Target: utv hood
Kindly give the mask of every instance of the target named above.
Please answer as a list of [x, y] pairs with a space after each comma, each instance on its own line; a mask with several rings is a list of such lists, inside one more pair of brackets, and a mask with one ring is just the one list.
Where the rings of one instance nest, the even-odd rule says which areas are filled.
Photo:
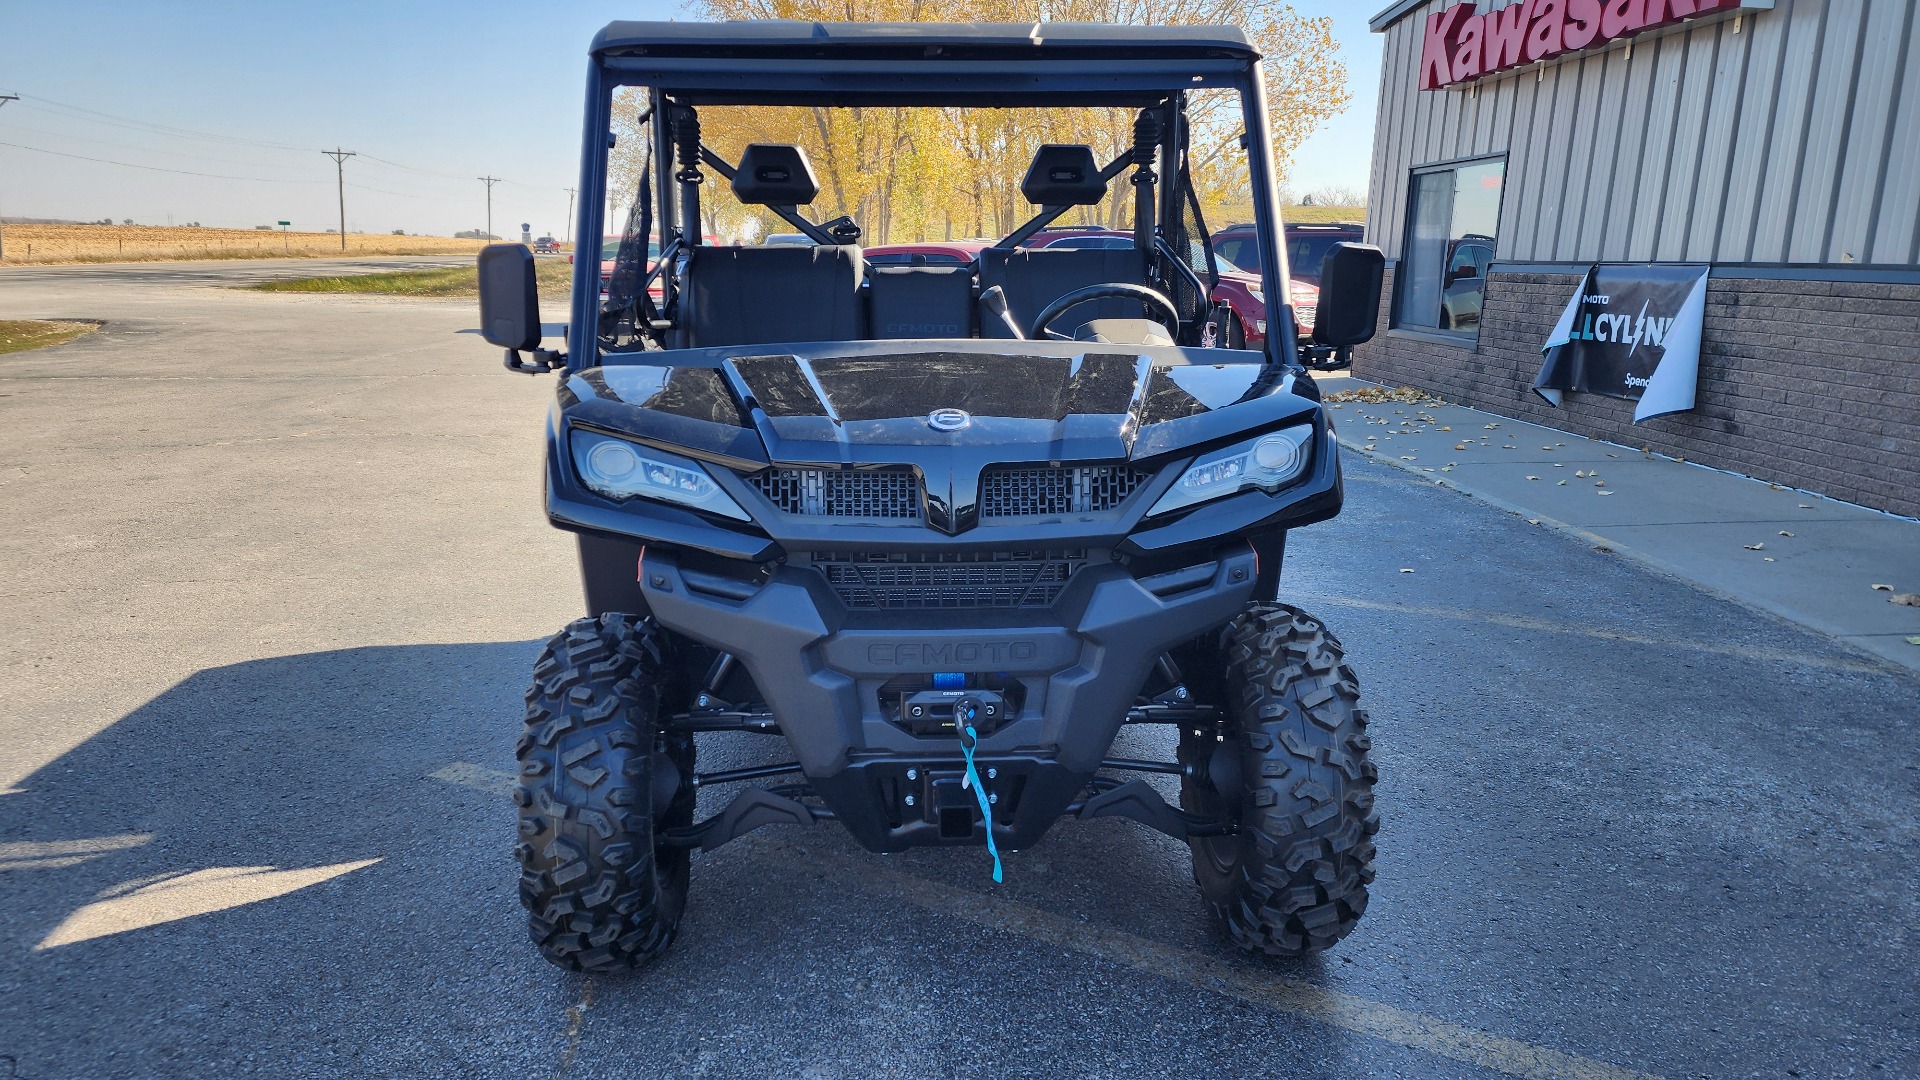
[[922, 463], [945, 453], [1000, 462], [1140, 459], [1227, 437], [1313, 411], [1314, 402], [1293, 392], [1293, 374], [1258, 363], [1194, 364], [1178, 349], [1084, 351], [1069, 343], [1022, 342], [1022, 352], [983, 351], [864, 352], [810, 357], [788, 353], [720, 358], [717, 366], [612, 365], [580, 372], [568, 379], [568, 396], [581, 403], [582, 420], [744, 464], [770, 461], [829, 464]]

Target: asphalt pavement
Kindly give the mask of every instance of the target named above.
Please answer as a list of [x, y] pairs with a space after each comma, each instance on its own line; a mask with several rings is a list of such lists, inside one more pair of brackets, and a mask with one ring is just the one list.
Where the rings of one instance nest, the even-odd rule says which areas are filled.
[[[1373, 904], [1356, 933], [1328, 955], [1289, 965], [1239, 955], [1209, 923], [1181, 845], [1122, 821], [1064, 822], [992, 884], [981, 850], [865, 854], [831, 826], [762, 831], [695, 860], [688, 921], [664, 961], [630, 978], [582, 977], [550, 969], [527, 941], [515, 890], [508, 780], [526, 676], [540, 640], [580, 612], [571, 538], [547, 528], [539, 503], [541, 428], [553, 384], [503, 372], [466, 303], [253, 293], [225, 288], [271, 267], [0, 269], [0, 317], [105, 319], [103, 331], [54, 349], [0, 357], [0, 562], [0, 1077], [407, 1076], [1243, 1076], [1336, 1077], [1909, 1076], [1920, 1074], [1916, 949], [1920, 680], [1839, 642], [1358, 454], [1347, 457], [1347, 512], [1291, 537], [1284, 592], [1341, 634], [1372, 714], [1383, 826]], [[744, 735], [702, 744], [703, 765], [775, 761], [778, 748]], [[1170, 752], [1161, 732], [1126, 734], [1128, 756]]]

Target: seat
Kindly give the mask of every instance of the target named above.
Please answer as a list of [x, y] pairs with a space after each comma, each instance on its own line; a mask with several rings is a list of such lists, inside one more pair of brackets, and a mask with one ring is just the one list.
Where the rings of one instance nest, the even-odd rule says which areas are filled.
[[875, 268], [868, 280], [868, 308], [872, 339], [972, 337], [975, 314], [972, 271], [968, 266], [889, 266]]
[[689, 249], [680, 320], [685, 332], [684, 348], [774, 343], [855, 340], [865, 336], [859, 292], [864, 270], [859, 246], [716, 247], [700, 245]]
[[[1000, 285], [1005, 295], [1010, 313], [1023, 330], [1032, 330], [1032, 320], [1057, 298], [1082, 287], [1113, 282], [1147, 285], [1146, 260], [1137, 249], [1010, 249], [990, 248], [980, 251], [980, 290]], [[1142, 304], [1124, 299], [1099, 299], [1075, 306], [1054, 328], [1070, 337], [1087, 321], [1099, 318], [1140, 318]], [[981, 319], [982, 337], [1006, 338], [1012, 335], [997, 319]]]

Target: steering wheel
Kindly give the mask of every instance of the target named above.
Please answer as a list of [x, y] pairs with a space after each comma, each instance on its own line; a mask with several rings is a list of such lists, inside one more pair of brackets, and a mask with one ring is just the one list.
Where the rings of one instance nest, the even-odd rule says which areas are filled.
[[1035, 319], [1027, 336], [1031, 340], [1049, 332], [1050, 325], [1069, 309], [1091, 300], [1103, 298], [1117, 298], [1137, 300], [1157, 309], [1156, 313], [1165, 315], [1164, 325], [1170, 330], [1177, 331], [1180, 321], [1178, 312], [1172, 300], [1159, 291], [1141, 285], [1114, 282], [1087, 286], [1061, 296], [1048, 305]]

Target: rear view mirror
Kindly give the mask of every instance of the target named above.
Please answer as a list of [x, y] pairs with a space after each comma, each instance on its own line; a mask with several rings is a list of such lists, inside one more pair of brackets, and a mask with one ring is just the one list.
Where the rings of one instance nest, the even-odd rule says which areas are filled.
[[527, 247], [516, 244], [495, 244], [484, 247], [478, 256], [478, 288], [482, 335], [489, 343], [508, 350], [521, 351], [538, 349], [542, 338], [533, 256]]
[[1384, 255], [1378, 247], [1342, 241], [1332, 245], [1325, 257], [1320, 270], [1320, 290], [1312, 340], [1317, 345], [1334, 348], [1345, 348], [1365, 342], [1373, 338], [1378, 321], [1384, 274]]

